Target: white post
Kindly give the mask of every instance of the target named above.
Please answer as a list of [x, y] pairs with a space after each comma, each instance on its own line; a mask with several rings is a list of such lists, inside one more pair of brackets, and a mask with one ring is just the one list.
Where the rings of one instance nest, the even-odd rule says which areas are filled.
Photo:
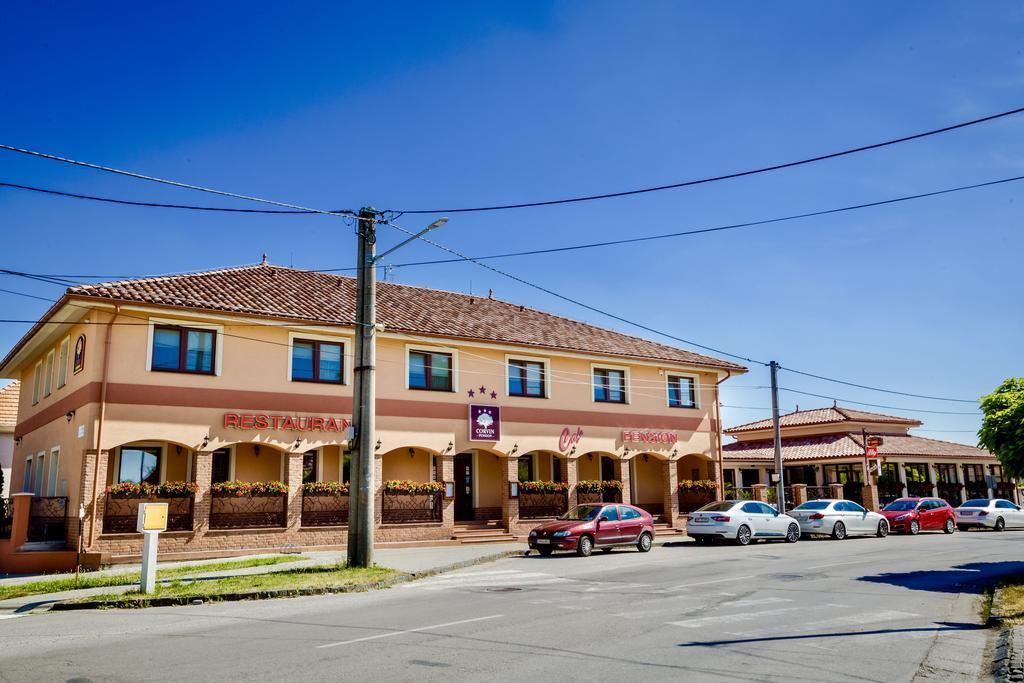
[[140, 586], [140, 592], [144, 594], [153, 592], [155, 586], [157, 562], [157, 555], [159, 531], [144, 531], [141, 577]]

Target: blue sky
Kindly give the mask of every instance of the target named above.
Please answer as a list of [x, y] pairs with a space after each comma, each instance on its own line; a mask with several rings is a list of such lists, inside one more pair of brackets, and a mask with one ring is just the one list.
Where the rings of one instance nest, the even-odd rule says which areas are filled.
[[[359, 207], [410, 209], [502, 203], [627, 189], [747, 169], [929, 129], [1024, 105], [1024, 9], [1014, 3], [604, 3], [187, 3], [162, 8], [112, 2], [101, 8], [58, 2], [8, 7], [0, 56], [11, 68], [0, 89], [2, 142], [194, 183], [322, 208]], [[494, 262], [523, 278], [679, 336], [730, 351], [856, 382], [930, 395], [975, 398], [1021, 370], [1022, 313], [1020, 183], [938, 198], [771, 226], [638, 245]], [[1024, 174], [1024, 116], [886, 149], [751, 178], [604, 202], [486, 214], [456, 214], [436, 238], [471, 255], [684, 230], [829, 208]], [[35, 272], [128, 275], [184, 271], [257, 262], [264, 251], [273, 263], [308, 268], [349, 267], [356, 247], [350, 226], [334, 218], [219, 215], [108, 206], [0, 189], [1, 266]], [[239, 206], [236, 202], [5, 153], [0, 154], [0, 180], [132, 199]], [[390, 276], [399, 282], [494, 295], [632, 333], [629, 328], [469, 264], [400, 268]], [[971, 442], [979, 417], [915, 412], [971, 410], [969, 405], [898, 397], [782, 374], [783, 387], [887, 406], [925, 420], [931, 436]], [[724, 393], [725, 411], [726, 425], [768, 416], [767, 370], [756, 366]], [[2, 293], [3, 318], [38, 318], [47, 304]], [[0, 287], [57, 298], [61, 288], [5, 277]], [[405, 248], [397, 262], [444, 256], [424, 244]], [[28, 325], [0, 324], [0, 348], [12, 346]], [[827, 400], [783, 393], [785, 408], [822, 406]], [[416, 229], [432, 217], [407, 215], [400, 223]], [[384, 230], [382, 245], [399, 240]]]

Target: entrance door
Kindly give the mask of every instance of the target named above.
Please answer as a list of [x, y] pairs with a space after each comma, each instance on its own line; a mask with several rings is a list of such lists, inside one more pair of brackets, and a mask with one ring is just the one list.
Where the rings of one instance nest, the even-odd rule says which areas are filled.
[[464, 454], [455, 455], [454, 465], [455, 487], [454, 517], [458, 521], [470, 520], [474, 519], [473, 498], [472, 454]]

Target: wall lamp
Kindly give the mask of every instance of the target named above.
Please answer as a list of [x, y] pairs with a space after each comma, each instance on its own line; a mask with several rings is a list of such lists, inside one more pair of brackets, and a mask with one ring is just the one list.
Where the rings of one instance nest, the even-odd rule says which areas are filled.
[[446, 448], [444, 452], [447, 453], [451, 451], [454, 447], [454, 442], [450, 441]]
[[518, 450], [518, 443], [514, 444], [510, 452], [510, 455], [514, 455]]
[[210, 438], [209, 434], [208, 434], [204, 436], [201, 448], [206, 448], [210, 442]]
[[15, 438], [14, 441], [16, 445], [20, 445], [22, 441], [22, 437], [20, 436], [19, 436]]
[[254, 445], [254, 454], [257, 458], [260, 455], [261, 447], [259, 444], [255, 444], [257, 445]]
[[375, 447], [375, 451], [380, 449], [382, 445], [381, 439], [380, 441], [379, 438], [376, 442]]
[[75, 416], [76, 415], [76, 411], [74, 410], [70, 410], [72, 411], [67, 412], [65, 416], [66, 420], [70, 423]]
[[408, 447], [408, 453], [411, 460], [415, 457], [415, 449], [410, 447], [409, 449]]
[[297, 451], [300, 447], [302, 441], [301, 437], [297, 438], [294, 444], [294, 450], [296, 450]]

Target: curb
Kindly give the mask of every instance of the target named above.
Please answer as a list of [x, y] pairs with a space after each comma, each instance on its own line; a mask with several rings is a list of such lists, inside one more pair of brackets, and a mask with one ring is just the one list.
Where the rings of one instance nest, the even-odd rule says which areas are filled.
[[998, 584], [993, 590], [991, 601], [991, 610], [986, 626], [999, 629], [992, 652], [992, 664], [991, 673], [996, 681], [1017, 683], [1024, 682], [1024, 626], [1011, 626], [1005, 625], [1003, 616], [999, 612], [999, 596], [1000, 588]]
[[384, 589], [400, 584], [440, 574], [523, 554], [521, 550], [510, 550], [414, 572], [403, 574], [384, 581], [333, 587], [297, 589], [282, 589], [221, 594], [202, 598], [190, 597], [158, 597], [120, 602], [116, 601], [59, 601], [52, 604], [48, 611], [71, 611], [95, 609], [140, 609], [150, 607], [181, 606], [220, 602], [267, 599], [361, 592]]

